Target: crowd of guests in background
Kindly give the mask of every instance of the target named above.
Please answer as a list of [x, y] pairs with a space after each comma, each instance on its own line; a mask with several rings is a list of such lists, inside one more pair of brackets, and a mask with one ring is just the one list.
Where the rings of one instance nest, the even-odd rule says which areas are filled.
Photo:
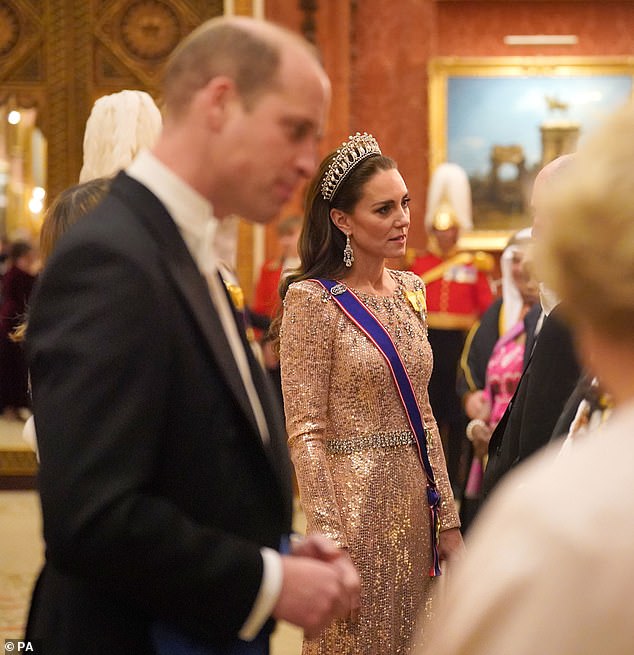
[[[594, 432], [581, 438], [577, 435], [562, 453], [561, 439], [502, 481], [485, 506], [468, 542], [468, 554], [448, 586], [425, 653], [445, 655], [566, 654], [620, 654], [632, 652], [634, 640], [629, 598], [634, 575], [632, 516], [634, 493], [631, 459], [634, 446], [634, 390], [632, 371], [634, 360], [634, 223], [631, 171], [634, 160], [634, 109], [629, 105], [613, 115], [582, 145], [575, 156], [552, 164], [535, 187], [537, 262], [544, 285], [541, 297], [556, 298], [555, 310], [546, 298], [545, 309], [550, 309], [534, 347], [532, 361], [540, 362], [538, 350], [545, 334], [552, 359], [556, 347], [565, 348], [565, 335], [561, 329], [547, 333], [549, 321], [563, 317], [571, 328], [585, 372], [591, 371], [611, 398], [594, 407], [589, 397], [579, 402], [578, 388], [570, 398], [577, 407], [575, 418], [585, 415], [584, 424], [598, 411]], [[530, 374], [532, 381], [553, 387], [562, 374], [557, 360], [551, 360], [550, 367], [535, 368]], [[562, 404], [557, 394], [545, 398], [547, 417], [542, 419], [547, 428], [562, 423], [550, 417], [561, 413]], [[535, 400], [535, 393], [529, 388], [523, 396], [516, 395], [526, 414]], [[578, 431], [580, 427], [576, 420], [563, 431]], [[547, 429], [540, 441], [549, 441], [551, 432]], [[528, 375], [525, 370], [519, 389]]]
[[527, 228], [513, 235], [501, 256], [502, 294], [489, 307], [467, 335], [458, 373], [457, 389], [469, 422], [466, 427], [466, 436], [472, 445], [469, 471], [461, 499], [461, 514], [463, 533], [467, 530], [481, 502], [483, 474], [488, 458], [488, 446], [491, 435], [504, 413], [514, 394], [522, 374], [530, 358], [535, 337], [535, 330], [541, 311], [538, 301], [538, 289], [531, 263], [532, 230]]
[[7, 420], [26, 420], [30, 414], [30, 401], [28, 391], [28, 377], [26, 361], [19, 330], [24, 320], [29, 301], [40, 265], [38, 249], [26, 240], [19, 239], [12, 242], [3, 241], [2, 266], [2, 274], [0, 278], [0, 414]]

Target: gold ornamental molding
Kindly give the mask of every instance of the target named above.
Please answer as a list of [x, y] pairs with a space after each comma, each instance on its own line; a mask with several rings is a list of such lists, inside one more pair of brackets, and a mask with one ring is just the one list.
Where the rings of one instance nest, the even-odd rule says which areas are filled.
[[182, 38], [201, 22], [200, 16], [186, 3], [169, 2], [162, 0], [133, 0], [125, 3], [114, 2], [102, 13], [95, 26], [95, 36], [111, 54], [122, 63], [145, 85], [155, 89], [158, 82], [162, 62]]
[[11, 5], [7, 4], [0, 6], [0, 57], [4, 57], [10, 53], [19, 41], [20, 29], [20, 20], [18, 15]]
[[[97, 97], [127, 88], [137, 88], [156, 93], [160, 68], [175, 43], [208, 18], [223, 14], [224, 0], [0, 0], [0, 102], [24, 108], [37, 107], [37, 123], [47, 140], [47, 196], [52, 198], [69, 185], [76, 183], [82, 162], [83, 133], [90, 109]], [[11, 482], [34, 475], [37, 468], [34, 454], [21, 448], [0, 448], [0, 489], [3, 480]]]
[[43, 15], [36, 12], [31, 4], [24, 0], [3, 0], [0, 4], [0, 80], [5, 80], [27, 60], [31, 57], [42, 43], [44, 38], [44, 32]]
[[[264, 260], [265, 250], [265, 233], [263, 225], [255, 225], [240, 218], [237, 228], [237, 257], [236, 266], [238, 279], [248, 301], [252, 298], [254, 285], [257, 275]], [[231, 16], [251, 16], [259, 19], [264, 18], [264, 0], [225, 0], [223, 4], [224, 15]]]
[[179, 41], [180, 33], [179, 17], [171, 7], [156, 0], [144, 0], [130, 4], [121, 16], [121, 41], [126, 50], [136, 58], [143, 61], [154, 61], [167, 56]]

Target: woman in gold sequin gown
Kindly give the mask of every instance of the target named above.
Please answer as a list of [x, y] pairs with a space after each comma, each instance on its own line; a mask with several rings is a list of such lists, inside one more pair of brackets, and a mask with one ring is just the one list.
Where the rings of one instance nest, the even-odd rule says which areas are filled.
[[[429, 574], [432, 563], [432, 543], [425, 475], [399, 394], [384, 359], [365, 334], [342, 312], [331, 296], [312, 277], [335, 279], [351, 288], [391, 335], [410, 377], [431, 438], [428, 453], [441, 496], [439, 553], [443, 559], [462, 547], [459, 525], [437, 428], [429, 405], [427, 386], [432, 368], [432, 354], [426, 334], [423, 284], [415, 274], [385, 269], [384, 259], [403, 255], [409, 223], [408, 191], [393, 161], [377, 152], [367, 155], [368, 144], [361, 150], [350, 139], [352, 166], [341, 176], [329, 166], [338, 153], [329, 154], [309, 190], [305, 222], [300, 243], [302, 269], [288, 280], [280, 334], [280, 356], [289, 445], [297, 476], [308, 532], [325, 534], [348, 552], [361, 577], [361, 604], [358, 615], [334, 623], [316, 638], [304, 640], [303, 655], [393, 655], [409, 653], [412, 643], [422, 640], [415, 628], [419, 610], [430, 613], [434, 580]], [[344, 266], [344, 247], [352, 266]], [[345, 244], [348, 236], [352, 254]]]

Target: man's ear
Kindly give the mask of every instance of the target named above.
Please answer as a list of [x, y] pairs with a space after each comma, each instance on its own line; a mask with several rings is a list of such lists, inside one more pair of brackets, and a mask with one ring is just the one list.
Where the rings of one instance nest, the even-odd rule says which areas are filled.
[[331, 207], [330, 212], [330, 218], [333, 224], [338, 228], [345, 234], [350, 234], [351, 230], [350, 229], [349, 217], [346, 213], [340, 210]]
[[230, 77], [224, 76], [216, 76], [210, 80], [200, 92], [201, 109], [205, 112], [209, 126], [216, 130], [221, 128], [241, 102], [235, 83]]

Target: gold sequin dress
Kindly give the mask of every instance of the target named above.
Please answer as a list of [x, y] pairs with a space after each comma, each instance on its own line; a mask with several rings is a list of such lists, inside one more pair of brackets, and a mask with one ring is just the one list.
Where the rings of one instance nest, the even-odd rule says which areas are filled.
[[[303, 655], [399, 655], [409, 653], [412, 640], [420, 642], [420, 635], [414, 635], [419, 609], [430, 613], [433, 578], [428, 577], [432, 561], [430, 521], [425, 477], [404, 410], [387, 365], [376, 347], [343, 313], [328, 293], [315, 281], [292, 283], [285, 297], [280, 346], [281, 370], [289, 445], [297, 476], [308, 533], [323, 533], [348, 550], [360, 574], [362, 586], [359, 620], [338, 620], [316, 638], [304, 641]], [[385, 297], [355, 292], [386, 328], [398, 348], [414, 387], [424, 420], [432, 435], [429, 456], [441, 497], [441, 530], [459, 526], [437, 427], [429, 404], [427, 387], [432, 368], [432, 355], [422, 311], [417, 313], [406, 292], [424, 289], [421, 280], [410, 272], [389, 271], [398, 284], [393, 296]]]

